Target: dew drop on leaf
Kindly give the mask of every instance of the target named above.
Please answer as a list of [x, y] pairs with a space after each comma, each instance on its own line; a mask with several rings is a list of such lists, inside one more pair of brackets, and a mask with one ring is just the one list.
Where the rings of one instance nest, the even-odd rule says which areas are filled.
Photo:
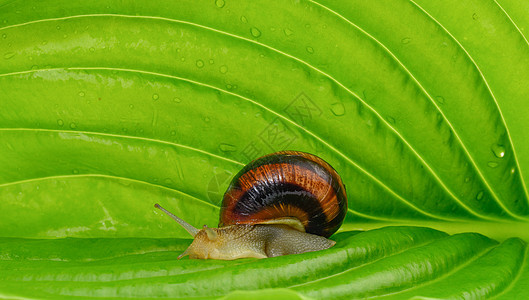
[[401, 42], [403, 44], [409, 44], [411, 41], [411, 39], [407, 37], [406, 37], [402, 39]]
[[199, 59], [199, 60], [196, 61], [196, 65], [199, 69], [200, 68], [204, 67], [204, 63], [203, 61]]
[[493, 144], [491, 147], [491, 149], [494, 154], [497, 158], [503, 158], [505, 155], [505, 147], [504, 147], [501, 145], [497, 144]]
[[157, 100], [159, 99], [159, 95], [155, 93], [155, 94], [152, 95], [152, 99], [156, 101]]
[[494, 168], [498, 167], [499, 164], [495, 162], [488, 162], [487, 164], [490, 168]]
[[395, 124], [396, 121], [395, 120], [393, 117], [387, 117], [387, 121], [391, 124]]
[[471, 178], [469, 177], [467, 177], [464, 179], [465, 183], [466, 183], [470, 182]]
[[515, 173], [515, 168], [513, 168], [515, 167], [511, 168], [510, 173], [513, 174]]
[[77, 169], [73, 169], [72, 172], [74, 174], [79, 174], [79, 170]]
[[95, 48], [94, 47], [90, 47], [89, 50], [91, 52], [95, 52]]
[[242, 21], [240, 22], [247, 23], [248, 22], [247, 18], [245, 16], [241, 16], [240, 20]]
[[15, 56], [15, 52], [8, 52], [4, 54], [4, 59], [9, 59]]
[[283, 31], [286, 36], [291, 36], [293, 33], [293, 31], [287, 28], [288, 29], [284, 29], [284, 31]]
[[210, 59], [209, 62], [209, 64], [214, 64], [214, 60], [212, 59]]
[[227, 73], [228, 69], [226, 65], [221, 65], [219, 69], [220, 73], [224, 74]]
[[477, 194], [476, 198], [477, 200], [481, 200], [482, 199], [484, 195], [483, 191], [481, 191]]
[[7, 34], [2, 34], [2, 38], [5, 39], [7, 38]]
[[86, 94], [82, 91], [81, 91], [77, 94], [81, 97], [84, 97], [85, 95]]
[[77, 127], [76, 123], [72, 122], [71, 124], [70, 122], [70, 127], [71, 129], [75, 129]]
[[131, 103], [129, 106], [130, 109], [133, 109], [134, 107], [133, 103], [132, 105]]
[[314, 49], [312, 47], [308, 46], [307, 48], [306, 46], [306, 51], [311, 54], [315, 53], [314, 52]]
[[64, 125], [64, 121], [62, 119], [58, 119], [57, 122], [58, 126], [63, 126]]
[[236, 147], [233, 145], [225, 143], [221, 143], [219, 146], [219, 149], [223, 152], [234, 152], [236, 151]]
[[224, 7], [225, 3], [225, 1], [223, 0], [216, 0], [215, 3], [216, 6], [220, 8]]
[[331, 106], [331, 110], [334, 115], [337, 116], [343, 116], [345, 113], [345, 108], [343, 104], [338, 102], [337, 103], [333, 103]]
[[251, 35], [256, 38], [261, 36], [261, 32], [258, 28], [254, 27], [253, 26], [250, 30]]
[[436, 96], [438, 97], [435, 97], [435, 100], [440, 104], [444, 104], [445, 102], [445, 101], [444, 97], [440, 96]]
[[181, 103], [182, 100], [180, 98], [176, 97], [174, 97], [173, 100], [175, 103]]

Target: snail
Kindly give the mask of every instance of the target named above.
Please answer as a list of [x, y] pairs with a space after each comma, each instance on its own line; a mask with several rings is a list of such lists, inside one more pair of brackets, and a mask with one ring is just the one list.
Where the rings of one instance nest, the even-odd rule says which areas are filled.
[[332, 247], [336, 243], [328, 238], [342, 225], [347, 209], [347, 201], [345, 188], [339, 175], [329, 164], [315, 155], [296, 151], [282, 151], [263, 156], [249, 163], [233, 178], [224, 196], [220, 212], [219, 228], [212, 228], [205, 226], [199, 230], [166, 210], [158, 204], [154, 205], [177, 221], [194, 239], [191, 244], [178, 258], [189, 255], [189, 258], [231, 260], [241, 258], [264, 258], [322, 250]]

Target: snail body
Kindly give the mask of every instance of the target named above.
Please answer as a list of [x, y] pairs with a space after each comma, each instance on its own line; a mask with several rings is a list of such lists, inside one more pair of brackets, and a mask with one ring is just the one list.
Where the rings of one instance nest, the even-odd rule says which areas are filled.
[[347, 200], [344, 186], [337, 172], [327, 163], [315, 155], [294, 151], [283, 151], [264, 156], [249, 163], [234, 177], [225, 194], [221, 206], [219, 228], [210, 228], [205, 226], [200, 230], [193, 227], [156, 204], [155, 205], [182, 225], [195, 238], [190, 247], [178, 257], [180, 258], [188, 254], [190, 258], [215, 259], [229, 260], [248, 257], [263, 258], [322, 250], [332, 247], [336, 242], [328, 239], [342, 225], [347, 209]]

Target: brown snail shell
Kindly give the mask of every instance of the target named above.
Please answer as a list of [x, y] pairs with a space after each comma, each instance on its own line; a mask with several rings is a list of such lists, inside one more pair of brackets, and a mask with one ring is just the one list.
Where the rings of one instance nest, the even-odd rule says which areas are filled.
[[225, 194], [221, 207], [219, 227], [237, 224], [260, 224], [264, 223], [285, 224], [295, 227], [288, 220], [293, 218], [302, 224], [305, 232], [326, 237], [331, 236], [341, 225], [345, 217], [347, 209], [347, 200], [345, 187], [339, 175], [330, 165], [320, 158], [308, 153], [296, 151], [281, 151], [261, 157], [249, 163], [234, 177]]

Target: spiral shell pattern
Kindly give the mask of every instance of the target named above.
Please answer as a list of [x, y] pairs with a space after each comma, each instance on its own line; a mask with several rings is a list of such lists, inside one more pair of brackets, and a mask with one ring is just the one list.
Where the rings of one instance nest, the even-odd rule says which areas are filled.
[[345, 217], [347, 209], [347, 200], [345, 187], [339, 175], [330, 165], [320, 158], [311, 154], [295, 151], [283, 151], [266, 155], [251, 162], [242, 169], [233, 179], [224, 196], [220, 216], [219, 227], [237, 224], [257, 224], [272, 220], [284, 218], [296, 218], [303, 224], [306, 232], [326, 237], [331, 236], [341, 225]]

